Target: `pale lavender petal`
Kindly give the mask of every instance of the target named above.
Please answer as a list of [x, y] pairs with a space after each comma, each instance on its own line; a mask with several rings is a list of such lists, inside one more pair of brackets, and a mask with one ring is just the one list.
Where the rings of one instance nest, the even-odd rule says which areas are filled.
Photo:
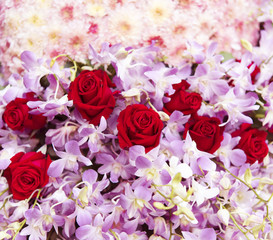
[[55, 223], [56, 223], [57, 226], [62, 226], [64, 223], [65, 222], [64, 217], [57, 215], [53, 215], [52, 218], [53, 218]]
[[24, 86], [28, 89], [32, 89], [31, 90], [35, 89], [35, 91], [38, 91], [40, 86], [40, 84], [38, 80], [39, 78], [39, 76], [28, 74], [26, 73], [23, 77]]
[[89, 54], [92, 55], [88, 57], [91, 57], [96, 60], [97, 60], [98, 56], [98, 55], [94, 48], [93, 48], [91, 44], [89, 44]]
[[90, 159], [84, 156], [80, 156], [79, 155], [78, 160], [83, 163], [87, 166], [93, 165], [92, 164], [92, 163]]
[[103, 218], [101, 214], [97, 214], [95, 218], [94, 219], [94, 226], [101, 226], [103, 223]]
[[231, 135], [228, 133], [224, 132], [223, 134], [224, 138], [221, 143], [221, 146], [225, 146], [229, 144], [231, 139]]
[[138, 156], [146, 154], [145, 153], [145, 148], [143, 146], [139, 145], [136, 145], [129, 148], [129, 157], [134, 160], [138, 157]]
[[70, 141], [65, 144], [65, 148], [68, 154], [69, 153], [75, 155], [75, 156], [82, 155], [77, 141], [73, 140]]
[[84, 128], [79, 131], [79, 132], [82, 137], [88, 136], [96, 131], [94, 128]]
[[64, 227], [64, 231], [67, 236], [72, 236], [70, 235], [74, 234], [76, 226], [75, 228], [75, 220], [74, 218], [70, 219], [71, 218], [66, 218], [65, 224]]
[[90, 234], [92, 234], [92, 227], [90, 225], [87, 225], [79, 227], [76, 231], [76, 237], [79, 239], [90, 239]]
[[20, 233], [21, 235], [26, 236], [33, 234], [32, 233], [32, 228], [30, 226], [26, 226], [28, 227], [23, 228], [21, 232]]
[[95, 183], [97, 179], [98, 175], [96, 171], [92, 169], [91, 169], [84, 171], [84, 172], [82, 176], [82, 180], [85, 181], [89, 182], [91, 184]]
[[37, 59], [34, 53], [30, 51], [24, 51], [21, 55], [20, 57], [21, 59], [24, 63], [23, 65], [26, 70], [29, 71], [30, 69], [35, 67], [36, 65], [37, 67]]
[[127, 234], [133, 234], [135, 232], [138, 225], [138, 219], [133, 219], [135, 220], [127, 221], [123, 226], [123, 228]]
[[61, 159], [57, 160], [56, 160], [51, 163], [49, 167], [47, 172], [49, 176], [54, 177], [58, 177], [62, 174], [66, 161], [67, 160]]
[[78, 225], [79, 223], [79, 226], [87, 225], [91, 223], [92, 219], [92, 215], [85, 209], [78, 208], [77, 216], [77, 220], [76, 218]]
[[230, 89], [226, 81], [225, 80], [221, 80], [217, 79], [218, 80], [214, 80], [210, 87], [211, 87], [215, 94], [216, 93], [218, 95], [225, 95], [229, 90]]
[[45, 222], [45, 220], [42, 224], [43, 230], [47, 232], [49, 232], [52, 228], [53, 225], [52, 222]]
[[150, 168], [152, 164], [150, 160], [149, 161], [146, 157], [140, 156], [138, 156], [136, 160], [136, 167], [139, 168]]
[[234, 150], [230, 152], [230, 159], [231, 163], [235, 166], [243, 166], [241, 165], [245, 164], [246, 160], [246, 155], [243, 150], [239, 149], [234, 149]]
[[154, 229], [154, 233], [160, 235], [164, 235], [168, 230], [167, 223], [166, 225], [166, 220], [162, 217], [158, 217], [156, 218], [155, 218], [154, 222], [155, 224]]
[[199, 238], [192, 233], [188, 232], [182, 231], [183, 236], [185, 240], [199, 240]]
[[33, 219], [38, 219], [41, 215], [41, 211], [36, 208], [32, 208], [28, 210], [25, 212], [25, 217], [27, 220], [27, 222]]
[[207, 74], [208, 72], [208, 65], [204, 64], [199, 64], [201, 65], [198, 65], [196, 69], [195, 76], [202, 76]]
[[127, 198], [124, 194], [121, 194], [120, 197], [119, 202], [122, 208], [124, 209], [128, 209], [130, 207], [130, 203]]
[[109, 215], [105, 218], [102, 229], [103, 232], [107, 232], [111, 227], [112, 229], [114, 218], [114, 214], [110, 214], [112, 215]]
[[7, 168], [11, 162], [10, 159], [0, 159], [0, 170], [3, 170]]
[[172, 179], [169, 173], [166, 169], [163, 169], [161, 172], [160, 178], [163, 185], [164, 185], [168, 184], [171, 180]]
[[147, 200], [145, 201], [149, 201], [151, 198], [151, 192], [146, 188], [142, 186], [137, 186], [134, 191], [135, 194], [137, 198]]
[[170, 144], [171, 149], [174, 155], [178, 157], [183, 157], [184, 152], [182, 146], [183, 148], [183, 143], [184, 145], [183, 141], [179, 140], [174, 140], [176, 141], [172, 141]]
[[88, 141], [88, 146], [91, 153], [95, 153], [99, 151], [99, 148], [97, 143], [93, 143], [90, 141]]
[[9, 102], [13, 100], [17, 97], [19, 96], [17, 96], [20, 90], [19, 88], [11, 88], [7, 90], [3, 97], [3, 99], [7, 102]]
[[109, 164], [113, 162], [114, 162], [114, 158], [109, 154], [101, 153], [102, 154], [98, 154], [96, 157], [96, 163], [103, 164]]
[[[19, 233], [16, 237], [15, 240], [26, 240], [27, 238], [28, 237], [24, 236], [19, 235], [23, 232]], [[24, 230], [23, 228], [22, 231]], [[26, 235], [27, 235], [27, 234], [26, 233]]]
[[181, 78], [182, 79], [184, 79], [188, 77], [189, 75], [190, 77], [191, 71], [192, 70], [190, 65], [187, 65], [185, 66], [177, 72], [177, 76]]
[[102, 116], [100, 120], [100, 123], [98, 129], [100, 132], [104, 131], [107, 127], [107, 123], [106, 119]]
[[203, 170], [210, 171], [215, 171], [216, 169], [216, 164], [209, 159], [210, 158], [205, 157], [201, 157], [198, 159], [198, 163]]
[[209, 56], [210, 54], [210, 56], [214, 54], [217, 48], [217, 44], [218, 46], [217, 42], [212, 42], [209, 46], [207, 52]]
[[101, 166], [98, 170], [99, 173], [102, 174], [108, 173], [111, 172], [111, 171], [113, 167], [113, 165], [111, 164], [105, 164]]
[[98, 171], [100, 174], [104, 174], [110, 172], [111, 172], [112, 168], [113, 168], [112, 164], [106, 164], [102, 165], [101, 167], [99, 167]]
[[205, 228], [207, 229], [203, 229], [200, 234], [199, 238], [204, 240], [208, 239], [206, 240], [216, 240], [216, 234], [214, 230], [215, 229], [209, 228]]
[[120, 176], [120, 173], [117, 173], [113, 171], [110, 173], [110, 181], [113, 183], [117, 183]]

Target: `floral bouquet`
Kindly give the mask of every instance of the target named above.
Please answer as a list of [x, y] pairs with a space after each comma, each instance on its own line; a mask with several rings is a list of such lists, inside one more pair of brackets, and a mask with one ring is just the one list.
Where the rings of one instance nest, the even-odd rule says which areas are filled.
[[[64, 53], [50, 60], [39, 58], [27, 50], [20, 55], [25, 71], [23, 75], [13, 74], [0, 92], [1, 109], [0, 154], [0, 239], [105, 239], [109, 240], [146, 239], [152, 240], [243, 239], [272, 239], [273, 204], [272, 195], [272, 126], [273, 122], [272, 79], [272, 27], [262, 31], [259, 47], [254, 47], [247, 41], [242, 42], [247, 51], [239, 60], [227, 53], [220, 55], [216, 54], [217, 43], [212, 43], [207, 50], [195, 42], [188, 42], [181, 64], [177, 67], [168, 66], [160, 57], [160, 49], [153, 45], [140, 48], [125, 47], [103, 43], [100, 53], [90, 46], [87, 63], [78, 62]], [[67, 64], [61, 68], [57, 62], [58, 57], [67, 57]]]

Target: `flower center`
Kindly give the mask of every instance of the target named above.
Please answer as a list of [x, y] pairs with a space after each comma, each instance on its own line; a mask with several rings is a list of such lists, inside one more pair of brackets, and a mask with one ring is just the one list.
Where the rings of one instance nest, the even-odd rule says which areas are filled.
[[203, 135], [208, 136], [210, 136], [214, 134], [214, 130], [212, 126], [210, 124], [206, 123], [204, 123], [203, 125], [202, 123], [201, 129], [201, 133], [202, 131]]

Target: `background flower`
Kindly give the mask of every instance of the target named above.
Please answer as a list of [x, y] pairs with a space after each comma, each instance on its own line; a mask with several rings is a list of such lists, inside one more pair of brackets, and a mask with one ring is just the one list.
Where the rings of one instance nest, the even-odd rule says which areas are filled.
[[[99, 50], [102, 43], [107, 41], [113, 44], [122, 42], [124, 46], [137, 46], [150, 45], [153, 40], [162, 48], [163, 54], [167, 56], [167, 61], [172, 64], [179, 64], [188, 40], [195, 40], [208, 47], [211, 41], [216, 41], [220, 44], [219, 49], [223, 51], [231, 51], [237, 55], [243, 50], [240, 43], [242, 38], [256, 44], [258, 37], [259, 24], [257, 17], [259, 13], [258, 9], [261, 4], [260, 0], [250, 1], [238, 1], [232, 0], [221, 3], [204, 0], [200, 2], [192, 0], [188, 1], [164, 0], [159, 3], [155, 0], [125, 1], [92, 1], [78, 0], [75, 5], [75, 1], [67, 0], [61, 2], [49, 1], [36, 1], [26, 0], [18, 2], [5, 0], [0, 3], [0, 22], [1, 30], [0, 53], [4, 73], [7, 77], [13, 70], [21, 70], [19, 57], [22, 51], [27, 50], [33, 51], [39, 56], [53, 57], [65, 52], [78, 61], [85, 62], [88, 51], [88, 43], [92, 42], [95, 49]], [[259, 15], [261, 22], [264, 18], [268, 19], [270, 15], [263, 4], [263, 19]]]

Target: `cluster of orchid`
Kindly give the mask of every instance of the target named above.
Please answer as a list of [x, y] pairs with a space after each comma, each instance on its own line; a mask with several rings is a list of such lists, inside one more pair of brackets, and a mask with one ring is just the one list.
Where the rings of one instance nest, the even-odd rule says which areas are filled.
[[121, 43], [125, 46], [149, 46], [152, 41], [156, 41], [164, 55], [168, 56], [167, 62], [175, 65], [179, 63], [184, 50], [187, 39], [196, 41], [206, 47], [213, 41], [218, 42], [221, 50], [237, 52], [241, 51], [240, 39], [246, 39], [254, 45], [259, 37], [259, 16], [266, 20], [270, 14], [270, 9], [265, 7], [261, 9], [268, 0], [228, 0], [224, 1], [196, 0], [117, 0], [64, 0], [60, 1], [46, 0], [0, 0], [0, 55], [4, 73], [6, 78], [11, 73], [21, 71], [20, 55], [22, 51], [27, 50], [34, 51], [37, 55], [52, 58], [59, 54], [65, 53], [77, 61], [83, 62], [87, 59], [88, 45], [91, 41], [93, 47], [98, 51], [105, 40], [112, 44]]
[[[34, 53], [28, 51], [22, 52], [21, 59], [25, 72], [21, 74], [12, 74], [0, 92], [0, 145], [0, 239], [105, 239], [109, 240], [142, 239], [156, 240], [165, 239], [173, 240], [220, 239], [273, 239], [273, 225], [272, 175], [273, 171], [272, 146], [273, 105], [272, 88], [272, 26], [265, 26], [266, 30], [261, 31], [260, 47], [254, 47], [245, 40], [242, 45], [248, 50], [240, 59], [216, 54], [217, 43], [211, 44], [206, 52], [197, 42], [188, 42], [181, 64], [177, 67], [169, 66], [160, 59], [160, 49], [153, 45], [140, 48], [125, 48], [120, 45], [103, 44], [100, 52], [89, 46], [88, 63], [81, 63], [64, 54], [49, 60], [36, 57]], [[57, 62], [58, 57], [65, 57], [69, 60], [63, 68]]]

